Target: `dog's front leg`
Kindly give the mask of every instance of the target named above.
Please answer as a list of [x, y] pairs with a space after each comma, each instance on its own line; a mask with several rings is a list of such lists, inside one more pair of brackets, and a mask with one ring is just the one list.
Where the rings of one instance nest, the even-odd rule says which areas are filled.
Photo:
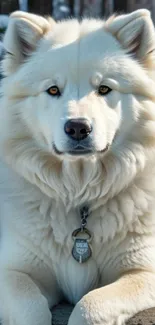
[[2, 324], [14, 325], [51, 325], [51, 315], [50, 311], [48, 307], [48, 303], [37, 286], [33, 281], [27, 274], [16, 271], [1, 270], [0, 279], [0, 297], [1, 302], [0, 305], [0, 309], [2, 309]]
[[69, 325], [122, 325], [128, 319], [138, 312], [155, 306], [155, 273], [148, 271], [135, 270], [137, 271], [131, 271], [123, 275], [115, 282], [109, 285], [102, 288], [98, 289], [92, 291], [86, 295], [78, 302], [73, 311], [70, 317], [69, 321]]

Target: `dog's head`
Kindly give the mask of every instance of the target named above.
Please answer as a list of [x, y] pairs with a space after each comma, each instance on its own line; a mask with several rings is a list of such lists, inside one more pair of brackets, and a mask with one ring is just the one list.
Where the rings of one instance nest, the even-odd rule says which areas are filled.
[[[8, 127], [4, 124], [4, 128], [9, 130], [9, 136], [18, 149], [23, 147], [23, 152], [30, 150], [32, 156], [32, 148], [45, 153], [50, 157], [55, 157], [56, 161], [72, 159], [85, 159], [92, 157], [103, 160], [115, 146], [123, 146], [124, 141], [129, 141], [133, 138], [140, 142], [144, 136], [141, 131], [139, 119], [147, 120], [144, 107], [147, 101], [151, 99], [154, 93], [154, 84], [151, 72], [154, 58], [155, 38], [154, 29], [148, 10], [139, 10], [130, 14], [117, 17], [112, 17], [105, 22], [98, 20], [84, 20], [80, 22], [74, 20], [64, 21], [57, 23], [53, 21], [27, 13], [17, 12], [11, 15], [10, 22], [4, 40], [4, 45], [7, 52], [3, 64], [3, 69], [6, 76], [3, 83], [4, 105], [9, 107], [7, 115]], [[137, 140], [141, 133], [142, 138]], [[14, 147], [10, 145], [9, 150]], [[24, 147], [25, 143], [29, 144]]]

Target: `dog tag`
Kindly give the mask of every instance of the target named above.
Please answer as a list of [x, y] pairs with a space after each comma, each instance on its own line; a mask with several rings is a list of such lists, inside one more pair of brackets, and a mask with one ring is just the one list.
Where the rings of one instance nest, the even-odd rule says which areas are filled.
[[[74, 245], [72, 251], [72, 255], [75, 260], [80, 263], [84, 263], [85, 262], [91, 257], [92, 253], [91, 247], [90, 247], [89, 243], [91, 239], [91, 235], [89, 231], [85, 228], [81, 229], [81, 227], [73, 232], [72, 237], [74, 241]], [[85, 234], [88, 235], [88, 239], [82, 238], [76, 238], [76, 237], [79, 233], [83, 235]]]

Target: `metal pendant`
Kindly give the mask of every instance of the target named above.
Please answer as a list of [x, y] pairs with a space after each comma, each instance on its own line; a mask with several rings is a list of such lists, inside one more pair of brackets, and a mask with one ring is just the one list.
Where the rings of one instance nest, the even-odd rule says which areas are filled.
[[[83, 263], [87, 261], [92, 255], [92, 250], [90, 245], [89, 244], [92, 238], [92, 236], [88, 229], [86, 228], [78, 228], [72, 233], [72, 237], [74, 241], [74, 245], [72, 251], [72, 255], [75, 260], [80, 263]], [[88, 237], [86, 238], [81, 238], [83, 237]]]

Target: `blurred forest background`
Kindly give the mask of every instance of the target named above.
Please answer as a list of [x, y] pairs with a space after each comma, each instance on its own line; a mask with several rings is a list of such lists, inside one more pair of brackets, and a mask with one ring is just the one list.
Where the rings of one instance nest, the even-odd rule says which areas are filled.
[[[61, 19], [72, 16], [78, 17], [83, 16], [92, 16], [105, 17], [109, 15], [114, 12], [130, 12], [136, 9], [141, 8], [148, 8], [152, 13], [152, 17], [155, 22], [155, 0], [0, 0], [0, 19], [4, 22], [4, 26], [7, 21], [7, 17], [1, 15], [7, 15], [14, 11], [18, 9], [44, 15], [52, 15], [56, 19]], [[0, 28], [2, 24], [3, 25], [0, 21]]]

